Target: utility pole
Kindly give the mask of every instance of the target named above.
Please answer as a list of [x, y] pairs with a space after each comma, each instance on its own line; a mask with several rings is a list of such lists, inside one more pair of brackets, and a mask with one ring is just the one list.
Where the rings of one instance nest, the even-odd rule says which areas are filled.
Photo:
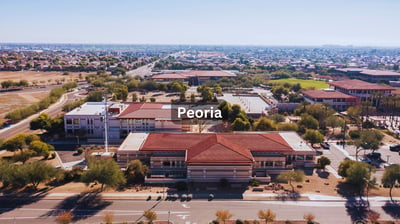
[[105, 132], [104, 130], [105, 140], [105, 150], [107, 154], [109, 150], [108, 147], [108, 122], [107, 113], [108, 115], [107, 106], [107, 94], [105, 94], [104, 97], [104, 107], [105, 105], [104, 114], [104, 128]]

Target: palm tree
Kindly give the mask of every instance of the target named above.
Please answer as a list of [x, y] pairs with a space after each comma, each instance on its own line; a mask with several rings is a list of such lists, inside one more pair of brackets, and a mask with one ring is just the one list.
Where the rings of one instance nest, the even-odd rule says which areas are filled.
[[153, 223], [153, 220], [154, 222], [157, 218], [157, 215], [155, 211], [150, 210], [146, 210], [145, 212], [144, 210], [143, 216], [147, 219], [149, 223]]
[[266, 224], [268, 224], [268, 222], [273, 222], [275, 220], [276, 216], [276, 214], [269, 209], [265, 210], [260, 210], [259, 209], [258, 216], [260, 219], [264, 219]]
[[230, 218], [234, 215], [230, 213], [229, 210], [217, 210], [215, 214], [217, 218], [218, 221], [222, 221], [225, 224], [225, 221], [230, 219]]

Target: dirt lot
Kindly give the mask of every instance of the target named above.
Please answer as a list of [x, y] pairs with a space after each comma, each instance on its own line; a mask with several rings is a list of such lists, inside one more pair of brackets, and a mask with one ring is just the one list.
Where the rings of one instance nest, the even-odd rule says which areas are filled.
[[6, 114], [10, 111], [17, 108], [26, 106], [39, 101], [44, 98], [49, 94], [50, 90], [49, 88], [48, 90], [44, 90], [39, 92], [4, 92], [0, 94], [0, 123], [4, 118], [5, 114]]
[[[344, 179], [336, 177], [326, 172], [319, 172], [319, 174], [315, 172], [312, 176], [306, 176], [305, 182], [301, 183], [293, 183], [296, 192], [302, 194], [308, 193], [311, 194], [317, 194], [333, 196], [354, 195], [358, 192], [354, 192], [353, 187], [344, 183]], [[379, 186], [379, 188], [375, 190], [371, 190], [369, 193], [369, 196], [378, 196], [389, 197], [389, 189]], [[400, 197], [400, 188], [394, 188], [392, 192], [393, 197]], [[280, 184], [287, 190], [291, 190], [291, 186], [288, 184]], [[261, 193], [273, 193], [274, 191], [271, 190], [265, 190]], [[283, 193], [283, 191], [275, 191], [276, 193]], [[249, 189], [248, 192], [252, 192], [252, 189]], [[259, 187], [264, 187], [263, 185]]]
[[[73, 80], [78, 78], [79, 77], [79, 73], [71, 73], [70, 71], [69, 75], [63, 75], [63, 72], [43, 72], [25, 71], [22, 71], [18, 72], [0, 72], [0, 82], [6, 81], [7, 80], [18, 81], [23, 80], [27, 80], [31, 85], [33, 81], [37, 81], [37, 85], [42, 85], [46, 84], [46, 85], [55, 83], [57, 81], [55, 80], [60, 80], [65, 79], [65, 81], [73, 81]], [[83, 78], [89, 73], [82, 73]]]

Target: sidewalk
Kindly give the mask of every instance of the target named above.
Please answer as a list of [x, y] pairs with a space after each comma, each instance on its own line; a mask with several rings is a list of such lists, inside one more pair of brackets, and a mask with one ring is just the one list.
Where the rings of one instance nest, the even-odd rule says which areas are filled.
[[[175, 194], [157, 193], [152, 193], [100, 193], [102, 199], [107, 200], [152, 200], [165, 199], [168, 194], [170, 196]], [[256, 201], [282, 201], [282, 194], [272, 193], [254, 193], [250, 192], [242, 195], [243, 199], [231, 197], [235, 195], [232, 194], [214, 193], [213, 192], [214, 198], [213, 200], [233, 200]], [[357, 196], [351, 197], [329, 196], [329, 195], [312, 194], [306, 193], [297, 195], [296, 198], [291, 198], [287, 194], [284, 200], [289, 201], [298, 201], [337, 202], [356, 201], [361, 198]], [[85, 193], [48, 193], [42, 198], [45, 200], [60, 200], [79, 195], [84, 195]], [[367, 198], [371, 202], [383, 202], [390, 201], [390, 197], [375, 196], [371, 196]], [[209, 195], [208, 193], [192, 193], [193, 199], [208, 199]], [[17, 195], [17, 194], [0, 194], [0, 197], [12, 197]], [[29, 194], [29, 197], [35, 197], [35, 195], [43, 195], [43, 193], [32, 194], [34, 195]], [[400, 197], [393, 197], [393, 200], [400, 201]], [[177, 200], [181, 200], [181, 192], [176, 199]], [[363, 201], [367, 199], [366, 197], [362, 197]], [[18, 194], [19, 197], [24, 195], [22, 194]], [[98, 194], [96, 193], [86, 193], [88, 194]], [[240, 196], [238, 193], [234, 196]]]

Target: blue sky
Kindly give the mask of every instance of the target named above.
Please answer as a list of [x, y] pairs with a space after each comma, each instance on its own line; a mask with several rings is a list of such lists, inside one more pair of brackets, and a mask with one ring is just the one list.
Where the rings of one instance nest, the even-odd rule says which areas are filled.
[[400, 22], [400, 1], [394, 0], [339, 0], [333, 1], [317, 0], [197, 0], [74, 0], [0, 0], [0, 42], [68, 43], [113, 43], [136, 44], [181, 44], [268, 45], [312, 45], [333, 44], [363, 46], [400, 46], [400, 31], [398, 27]]

